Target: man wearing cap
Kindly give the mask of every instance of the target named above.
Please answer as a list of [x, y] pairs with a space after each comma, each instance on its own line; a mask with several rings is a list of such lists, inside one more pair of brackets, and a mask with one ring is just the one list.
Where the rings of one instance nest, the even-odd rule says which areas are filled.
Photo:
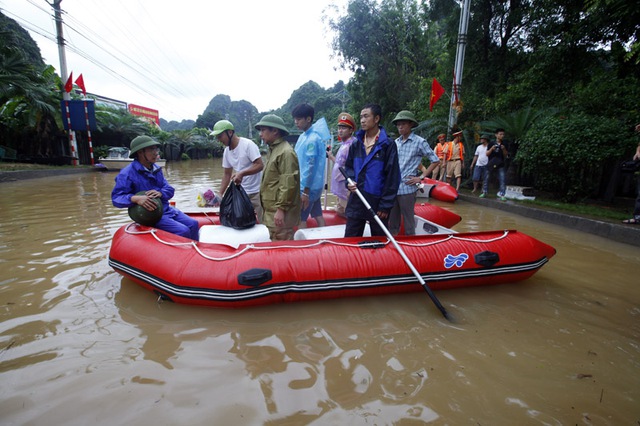
[[227, 120], [221, 120], [215, 123], [211, 135], [216, 137], [225, 147], [222, 160], [222, 165], [224, 172], [220, 188], [220, 194], [224, 194], [231, 181], [240, 186], [241, 184], [251, 201], [259, 221], [261, 220], [262, 214], [262, 208], [260, 202], [260, 184], [264, 165], [257, 145], [252, 141], [246, 138], [238, 136], [235, 132], [233, 124]]
[[[350, 147], [345, 166], [346, 173], [355, 184], [346, 186], [352, 193], [358, 189], [386, 228], [388, 224], [389, 213], [394, 203], [400, 181], [400, 172], [398, 164], [397, 147], [393, 140], [389, 139], [385, 130], [380, 124], [382, 116], [381, 106], [375, 104], [366, 104], [360, 112], [360, 124], [361, 128], [356, 134], [357, 141], [353, 143]], [[348, 201], [345, 213], [347, 218], [345, 237], [362, 236], [368, 220], [372, 236], [385, 236], [385, 232], [371, 216], [368, 210], [358, 196], [351, 194]]]
[[462, 140], [461, 140], [463, 132], [460, 130], [453, 133], [454, 140], [447, 143], [444, 150], [444, 166], [446, 170], [446, 175], [447, 183], [451, 184], [453, 177], [456, 177], [456, 190], [459, 190], [462, 178], [462, 164], [464, 160], [464, 146]]
[[315, 111], [311, 105], [305, 103], [297, 105], [293, 110], [292, 114], [296, 127], [303, 132], [299, 137], [295, 145], [295, 151], [298, 158], [300, 169], [301, 209], [301, 217], [300, 228], [306, 227], [306, 221], [310, 215], [316, 220], [318, 226], [324, 226], [325, 222], [323, 217], [322, 206], [320, 201], [325, 182], [326, 152], [324, 143], [321, 136], [312, 126]]
[[334, 164], [332, 172], [331, 187], [332, 193], [338, 198], [338, 203], [336, 207], [336, 211], [340, 216], [344, 216], [348, 198], [350, 194], [345, 184], [345, 179], [339, 169], [345, 165], [349, 149], [351, 145], [356, 139], [353, 135], [356, 126], [355, 121], [351, 115], [345, 112], [341, 112], [338, 117], [338, 138], [341, 144], [335, 156], [329, 150], [328, 157]]
[[[389, 223], [389, 230], [394, 236], [399, 233], [402, 217], [406, 235], [415, 235], [415, 214], [414, 209], [418, 187], [424, 177], [430, 174], [439, 163], [438, 157], [429, 146], [425, 139], [413, 133], [412, 129], [419, 124], [411, 111], [404, 110], [399, 112], [392, 122], [397, 128], [400, 135], [395, 141], [397, 149], [399, 166], [401, 178], [394, 204], [390, 212]], [[431, 163], [423, 174], [419, 173], [423, 157], [427, 157]]]
[[487, 152], [489, 144], [490, 135], [486, 134], [483, 134], [480, 139], [481, 144], [476, 149], [470, 168], [472, 173], [473, 187], [472, 193], [476, 192], [481, 181], [482, 181], [482, 192], [479, 198], [483, 198], [487, 196], [488, 188], [489, 173], [487, 168], [488, 160]]
[[[135, 159], [118, 173], [115, 179], [115, 184], [111, 196], [113, 205], [118, 208], [128, 208], [137, 204], [150, 211], [156, 210], [157, 205], [153, 199], [160, 198], [162, 205], [163, 215], [153, 227], [197, 241], [199, 237], [198, 230], [198, 222], [177, 209], [169, 205], [169, 201], [174, 195], [175, 189], [167, 183], [160, 167], [155, 164], [159, 157], [159, 149], [160, 143], [148, 136], [144, 135], [133, 138], [130, 148], [130, 158]], [[144, 195], [136, 195], [140, 192], [144, 192]]]
[[260, 196], [263, 212], [261, 221], [269, 230], [272, 241], [293, 239], [294, 229], [300, 222], [301, 201], [300, 194], [300, 179], [298, 159], [294, 150], [284, 138], [289, 133], [281, 117], [273, 114], [266, 114], [254, 127], [260, 132], [260, 137], [269, 146], [269, 155], [264, 168], [260, 188]]

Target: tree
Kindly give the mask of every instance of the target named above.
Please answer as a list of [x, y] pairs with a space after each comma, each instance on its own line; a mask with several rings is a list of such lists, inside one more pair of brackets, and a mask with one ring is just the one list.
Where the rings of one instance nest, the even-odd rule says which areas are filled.
[[[12, 45], [21, 37], [3, 32], [0, 38], [0, 142], [16, 149], [21, 157], [27, 159], [37, 157], [59, 157], [65, 154], [63, 146], [57, 143], [62, 135], [57, 128], [61, 122], [58, 97], [60, 81], [52, 67], [30, 60], [18, 46]], [[0, 23], [5, 22], [1, 18]]]
[[96, 139], [99, 143], [110, 146], [116, 146], [129, 147], [131, 140], [137, 136], [150, 133], [150, 124], [147, 122], [129, 113], [127, 110], [116, 108], [96, 106], [96, 118], [97, 126]]
[[538, 189], [556, 194], [567, 202], [581, 201], [587, 198], [601, 198], [607, 185], [624, 155], [636, 142], [632, 136], [632, 130], [621, 127], [618, 122], [602, 117], [578, 113], [568, 116], [560, 115], [550, 116], [536, 122], [523, 138], [518, 151], [517, 158], [521, 163], [523, 172], [532, 176]]
[[422, 80], [431, 75], [436, 66], [428, 54], [430, 42], [425, 31], [426, 23], [417, 3], [412, 0], [353, 0], [348, 3], [345, 15], [336, 17], [326, 17], [329, 26], [336, 35], [332, 43], [333, 49], [342, 66], [354, 72], [354, 78], [348, 85], [348, 89], [353, 98], [354, 103], [359, 106], [369, 102], [379, 103], [387, 116], [406, 108], [407, 104], [413, 100], [420, 89]]

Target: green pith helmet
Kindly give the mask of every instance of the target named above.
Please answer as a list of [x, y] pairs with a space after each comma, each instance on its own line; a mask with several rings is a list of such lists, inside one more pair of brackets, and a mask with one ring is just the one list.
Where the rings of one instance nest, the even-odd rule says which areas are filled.
[[[160, 198], [153, 198], [152, 200], [156, 203], [157, 207], [154, 211], [150, 211], [143, 207], [137, 204], [128, 208], [128, 213], [131, 219], [137, 223], [146, 226], [154, 226], [161, 218], [163, 214], [163, 206]], [[145, 191], [141, 191], [135, 195], [145, 195]]]
[[483, 133], [480, 138], [480, 140], [485, 139], [490, 142], [492, 135], [487, 133]]
[[212, 136], [216, 136], [227, 130], [235, 130], [233, 125], [230, 121], [226, 120], [221, 120], [216, 122], [213, 128], [213, 131], [209, 134]]
[[160, 145], [160, 143], [152, 138], [143, 134], [142, 136], [138, 136], [131, 141], [129, 158], [136, 158], [136, 152], [147, 147], [153, 146]]
[[256, 130], [260, 130], [260, 127], [269, 127], [276, 128], [282, 131], [284, 136], [288, 135], [289, 133], [282, 118], [274, 114], [266, 114], [255, 126]]
[[414, 115], [411, 111], [405, 110], [399, 112], [393, 120], [392, 122], [395, 126], [398, 121], [408, 121], [412, 123], [412, 127], [416, 127], [419, 124]]

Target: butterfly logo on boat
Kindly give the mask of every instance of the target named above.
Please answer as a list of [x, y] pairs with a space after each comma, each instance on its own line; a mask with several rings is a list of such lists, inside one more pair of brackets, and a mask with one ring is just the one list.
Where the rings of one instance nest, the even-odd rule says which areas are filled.
[[469, 255], [465, 253], [462, 253], [456, 256], [449, 254], [445, 257], [444, 261], [444, 265], [447, 269], [451, 268], [455, 266], [459, 268], [463, 266], [466, 261], [469, 257]]

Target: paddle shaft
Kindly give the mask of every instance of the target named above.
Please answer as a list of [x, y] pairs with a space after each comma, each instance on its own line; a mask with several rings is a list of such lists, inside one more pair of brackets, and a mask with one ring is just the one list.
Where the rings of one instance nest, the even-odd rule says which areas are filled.
[[[355, 192], [358, 196], [366, 208], [376, 221], [387, 237], [392, 243], [405, 262], [433, 302], [443, 315], [445, 318], [450, 320], [449, 314], [429, 287], [406, 255], [404, 251], [399, 245], [395, 239], [360, 191], [356, 186]], [[349, 184], [356, 185], [347, 174], [345, 169], [341, 166], [340, 171], [344, 176]]]

